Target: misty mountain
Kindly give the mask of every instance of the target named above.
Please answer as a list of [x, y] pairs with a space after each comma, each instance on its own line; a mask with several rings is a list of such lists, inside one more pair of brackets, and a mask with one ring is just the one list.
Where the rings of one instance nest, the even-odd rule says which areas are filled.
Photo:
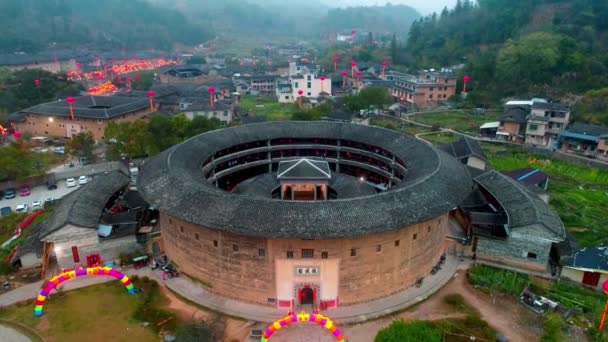
[[46, 49], [54, 42], [60, 47], [125, 48], [133, 49], [154, 47], [168, 50], [176, 43], [193, 44], [207, 40], [211, 31], [202, 26], [192, 24], [181, 12], [151, 5], [150, 3], [138, 0], [107, 0], [101, 1], [85, 0], [3, 0], [0, 3], [0, 20], [4, 28], [0, 37], [0, 52], [33, 51]]

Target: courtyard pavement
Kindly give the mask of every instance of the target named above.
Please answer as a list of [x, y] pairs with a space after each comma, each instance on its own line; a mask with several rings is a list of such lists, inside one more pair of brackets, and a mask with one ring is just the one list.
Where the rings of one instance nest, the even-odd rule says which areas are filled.
[[[457, 256], [449, 255], [442, 269], [436, 275], [428, 275], [420, 288], [413, 287], [375, 301], [330, 309], [325, 312], [335, 321], [340, 324], [361, 322], [381, 317], [399, 311], [424, 300], [437, 291], [451, 279], [461, 263]], [[269, 323], [286, 315], [288, 309], [281, 309], [260, 305], [245, 303], [211, 294], [207, 289], [186, 277], [182, 276], [162, 281], [160, 272], [146, 268], [142, 269], [127, 269], [123, 272], [129, 276], [147, 276], [163, 284], [176, 293], [192, 302], [212, 310], [251, 321]], [[7, 292], [0, 295], [0, 307], [9, 306], [17, 303], [35, 299], [39, 292], [43, 282], [38, 281]], [[62, 285], [64, 291], [80, 288], [115, 280], [111, 277], [84, 277], [71, 280]]]

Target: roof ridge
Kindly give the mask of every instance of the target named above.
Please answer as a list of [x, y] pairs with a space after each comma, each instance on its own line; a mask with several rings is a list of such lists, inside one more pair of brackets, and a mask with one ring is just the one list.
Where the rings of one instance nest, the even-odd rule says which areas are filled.
[[277, 175], [277, 178], [279, 178], [283, 176], [286, 173], [301, 163], [305, 158], [303, 158], [301, 159], [294, 163], [295, 164], [291, 166], [281, 173]]
[[320, 169], [318, 166], [314, 165], [313, 161], [307, 158], [303, 158], [303, 162], [304, 161], [320, 172], [327, 176], [329, 178], [331, 178], [331, 175], [326, 172], [325, 171]]

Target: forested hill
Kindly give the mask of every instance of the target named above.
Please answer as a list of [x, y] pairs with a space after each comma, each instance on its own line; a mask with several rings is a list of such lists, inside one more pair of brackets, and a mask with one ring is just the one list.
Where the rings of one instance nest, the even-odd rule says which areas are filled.
[[12, 53], [18, 51], [30, 52], [48, 49], [53, 42], [61, 47], [128, 48], [132, 49], [153, 47], [169, 50], [173, 43], [195, 44], [206, 41], [211, 36], [207, 28], [195, 25], [188, 21], [180, 12], [157, 7], [142, 0], [106, 0], [100, 1], [88, 0], [0, 0], [0, 19], [3, 29], [0, 38], [0, 53]]
[[416, 10], [411, 7], [403, 5], [392, 5], [388, 4], [386, 6], [352, 7], [331, 9], [323, 20], [329, 29], [336, 30], [354, 28], [362, 28], [368, 31], [375, 32], [406, 34], [412, 22], [418, 19], [420, 15]]
[[592, 89], [605, 87], [608, 83], [608, 1], [586, 0], [527, 0], [523, 1], [479, 0], [477, 4], [468, 0], [459, 0], [455, 8], [415, 21], [411, 28], [406, 50], [396, 55], [402, 58], [400, 62], [418, 67], [434, 67], [466, 63], [466, 72], [472, 76], [472, 86], [477, 90], [470, 95], [481, 97], [478, 101], [482, 102], [508, 96], [545, 96], [562, 97], [570, 93], [579, 94]]
[[344, 31], [349, 32], [353, 29], [362, 29], [374, 32], [397, 32], [406, 33], [411, 23], [421, 15], [411, 7], [400, 5], [374, 6], [364, 7], [351, 7], [340, 9], [327, 7], [317, 0], [294, 0], [290, 1], [272, 0], [235, 0], [211, 1], [189, 0], [147, 0], [151, 3], [179, 10], [191, 20], [206, 24], [213, 28], [216, 33], [221, 36], [239, 35], [246, 38], [254, 36], [262, 37], [269, 41], [278, 38], [304, 38], [317, 37], [321, 34]]

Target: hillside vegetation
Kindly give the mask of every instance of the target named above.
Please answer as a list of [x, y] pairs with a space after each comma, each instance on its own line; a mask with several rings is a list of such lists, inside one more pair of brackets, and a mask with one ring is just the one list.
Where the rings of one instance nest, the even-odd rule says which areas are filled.
[[471, 75], [471, 101], [481, 104], [489, 103], [508, 96], [538, 96], [559, 98], [572, 94], [579, 94], [607, 85], [608, 79], [608, 1], [584, 0], [532, 0], [520, 1], [480, 0], [476, 3], [469, 0], [459, 0], [456, 7], [415, 21], [410, 30], [406, 53], [398, 54], [402, 58], [398, 62], [421, 68], [438, 67], [465, 63], [467, 67], [461, 72]]
[[147, 48], [154, 47], [168, 50], [176, 43], [192, 44], [209, 39], [209, 29], [202, 26], [192, 24], [178, 11], [157, 7], [140, 0], [106, 0], [102, 1], [86, 0], [2, 0], [0, 4], [0, 21], [4, 27], [0, 36], [0, 53], [11, 53], [19, 51], [31, 52], [48, 49], [55, 43], [58, 47], [133, 48]]

